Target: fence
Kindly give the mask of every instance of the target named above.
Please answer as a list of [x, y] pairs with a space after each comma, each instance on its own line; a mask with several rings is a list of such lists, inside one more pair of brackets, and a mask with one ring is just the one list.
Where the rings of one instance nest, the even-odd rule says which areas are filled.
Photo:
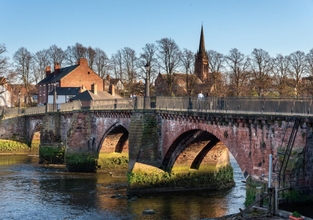
[[[149, 105], [145, 108], [164, 110], [187, 111], [212, 112], [220, 112], [254, 114], [279, 114], [304, 115], [312, 115], [312, 98], [253, 98], [231, 97], [208, 97], [199, 99], [196, 97], [150, 97]], [[21, 115], [43, 114], [47, 112], [63, 112], [85, 110], [140, 110], [144, 109], [145, 97], [135, 97], [137, 98], [117, 99], [112, 99], [85, 101], [75, 101], [56, 105], [50, 104], [44, 106], [32, 107], [23, 109], [19, 108], [2, 108], [0, 112], [3, 116], [7, 117]]]
[[180, 97], [176, 98], [168, 97], [156, 97], [156, 108], [162, 110], [167, 109], [165, 110], [196, 111], [219, 112], [249, 113], [266, 114], [283, 114], [304, 115], [308, 115], [312, 114], [312, 98], [291, 99], [293, 98], [253, 98], [231, 97], [208, 97], [199, 99], [195, 97]]

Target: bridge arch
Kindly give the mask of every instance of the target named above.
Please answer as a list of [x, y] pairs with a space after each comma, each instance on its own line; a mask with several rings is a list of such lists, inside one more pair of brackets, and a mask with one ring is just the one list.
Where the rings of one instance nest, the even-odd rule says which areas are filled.
[[[189, 162], [192, 160], [189, 169], [192, 170], [198, 170], [202, 169], [202, 166], [205, 166], [204, 159], [210, 157], [216, 157], [216, 155], [209, 155], [214, 153], [214, 151], [227, 151], [231, 153], [238, 164], [245, 177], [253, 174], [255, 168], [253, 164], [254, 161], [259, 159], [258, 156], [254, 159], [249, 153], [252, 147], [256, 148], [259, 140], [251, 140], [251, 136], [252, 132], [265, 133], [262, 129], [254, 130], [254, 127], [248, 126], [244, 123], [233, 120], [222, 122], [220, 118], [211, 118], [202, 114], [202, 117], [197, 116], [171, 117], [171, 115], [161, 113], [160, 117], [162, 125], [162, 134], [160, 145], [160, 149], [162, 149], [162, 158], [160, 168], [167, 171], [174, 169], [175, 172], [176, 161], [180, 154], [186, 149], [190, 148], [186, 142], [194, 143], [204, 138], [207, 142], [194, 156]], [[266, 167], [264, 166], [257, 171], [260, 173], [265, 173]], [[200, 136], [197, 140], [193, 135]], [[223, 153], [222, 160], [226, 159]], [[251, 157], [253, 159], [246, 159]]]
[[101, 169], [117, 170], [121, 170], [127, 169], [128, 165], [129, 158], [128, 151], [128, 140], [129, 132], [122, 123], [116, 122], [104, 132], [97, 148], [98, 162], [98, 168]]
[[[214, 170], [219, 162], [221, 158], [225, 160], [223, 157], [219, 158], [221, 156], [227, 154], [226, 159], [228, 159], [228, 150], [226, 146], [215, 136], [211, 133], [204, 130], [197, 129], [193, 129], [183, 133], [176, 138], [171, 145], [167, 151], [163, 159], [161, 167], [164, 171], [171, 172], [175, 165], [176, 166], [180, 163], [185, 163], [185, 169], [189, 170], [191, 169], [195, 170], [199, 170], [202, 163], [209, 163], [214, 166]], [[216, 151], [223, 152], [222, 154], [211, 156], [215, 161], [210, 160], [205, 158], [208, 154], [208, 152], [213, 149]], [[186, 164], [188, 165], [186, 168]]]
[[106, 139], [109, 138], [110, 138], [112, 142], [111, 145], [110, 149], [112, 153], [112, 147], [115, 142], [115, 144], [113, 152], [119, 153], [123, 153], [122, 152], [126, 143], [128, 139], [129, 133], [128, 131], [122, 123], [118, 122], [114, 124], [103, 134], [101, 139], [97, 148], [97, 153], [101, 153], [100, 152], [103, 147], [104, 149], [106, 145], [104, 145]]

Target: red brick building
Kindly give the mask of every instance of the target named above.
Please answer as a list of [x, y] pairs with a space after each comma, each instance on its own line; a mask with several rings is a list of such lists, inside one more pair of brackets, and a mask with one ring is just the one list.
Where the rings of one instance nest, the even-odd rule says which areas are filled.
[[96, 84], [99, 91], [103, 91], [103, 79], [96, 74], [93, 70], [88, 67], [88, 63], [85, 58], [81, 58], [77, 64], [72, 66], [61, 68], [59, 64], [55, 64], [54, 68], [54, 72], [51, 72], [51, 68], [49, 65], [46, 69], [46, 76], [43, 80], [38, 83], [38, 104], [48, 103], [48, 94], [53, 91], [54, 87], [78, 87], [85, 88], [88, 90], [92, 90], [92, 85]]

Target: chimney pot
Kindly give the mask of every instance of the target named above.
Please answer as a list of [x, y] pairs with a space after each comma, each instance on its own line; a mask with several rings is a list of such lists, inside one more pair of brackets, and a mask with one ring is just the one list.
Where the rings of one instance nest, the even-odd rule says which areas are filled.
[[48, 66], [46, 68], [46, 77], [48, 77], [51, 73], [51, 68], [52, 67]]
[[79, 61], [79, 65], [84, 66], [88, 66], [88, 63], [86, 58], [80, 58]]

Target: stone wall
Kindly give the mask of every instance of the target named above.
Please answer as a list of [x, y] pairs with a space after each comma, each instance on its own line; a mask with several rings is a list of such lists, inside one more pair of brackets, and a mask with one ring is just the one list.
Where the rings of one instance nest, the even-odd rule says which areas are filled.
[[25, 124], [25, 117], [12, 117], [14, 118], [9, 118], [0, 120], [0, 138], [3, 139], [9, 139], [13, 140], [14, 139], [19, 140], [23, 140], [23, 141], [27, 140], [27, 136]]

